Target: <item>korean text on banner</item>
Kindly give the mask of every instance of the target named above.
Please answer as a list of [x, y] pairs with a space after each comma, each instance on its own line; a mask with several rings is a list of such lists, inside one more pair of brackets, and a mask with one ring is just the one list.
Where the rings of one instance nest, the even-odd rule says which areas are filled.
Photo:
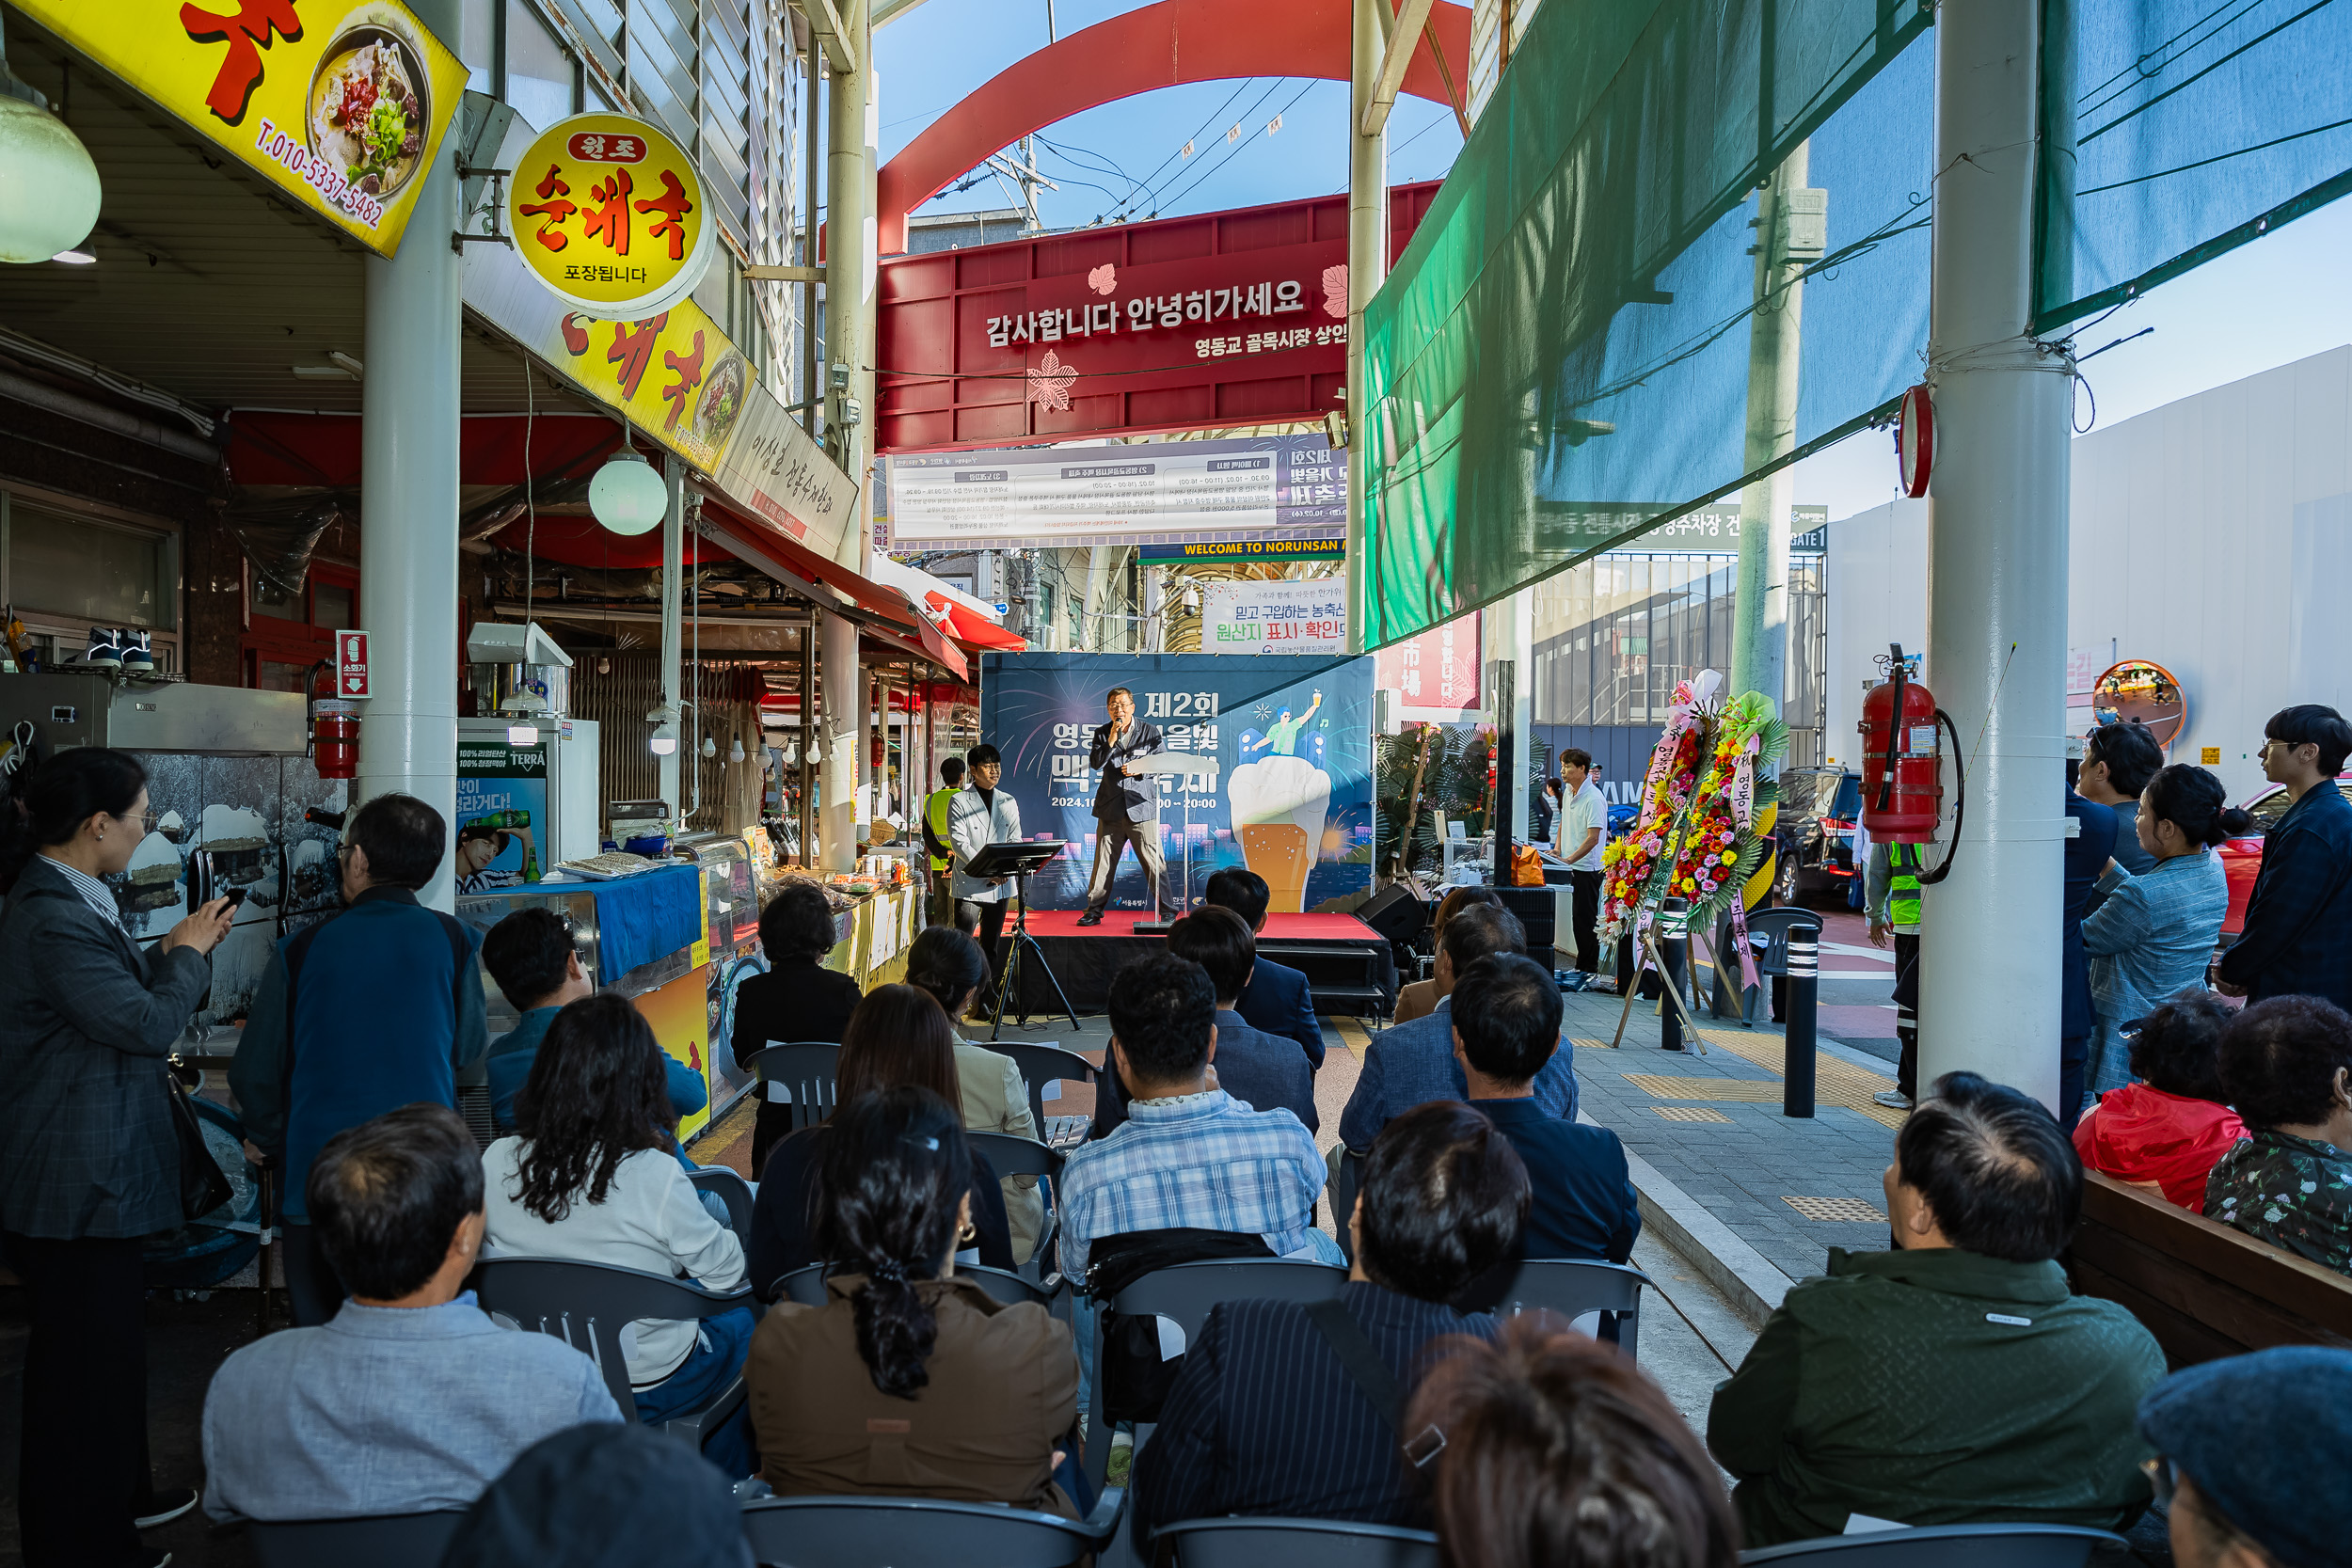
[[22, 0], [26, 14], [324, 217], [383, 256], [394, 255], [433, 157], [457, 110], [468, 67], [395, 0]]
[[1248, 581], [1213, 582], [1204, 585], [1200, 647], [1203, 653], [1281, 654], [1344, 654], [1347, 595], [1344, 574], [1305, 581]]
[[542, 285], [580, 312], [605, 320], [640, 320], [668, 310], [686, 298], [709, 266], [716, 237], [694, 161], [661, 131], [646, 122], [615, 114], [591, 113], [564, 119], [538, 135], [518, 157], [507, 194], [508, 220], [517, 254]]
[[1475, 615], [1456, 618], [1376, 653], [1378, 686], [1400, 693], [1402, 701], [1396, 717], [1410, 722], [1457, 722], [1473, 717], [1481, 705], [1480, 621]]

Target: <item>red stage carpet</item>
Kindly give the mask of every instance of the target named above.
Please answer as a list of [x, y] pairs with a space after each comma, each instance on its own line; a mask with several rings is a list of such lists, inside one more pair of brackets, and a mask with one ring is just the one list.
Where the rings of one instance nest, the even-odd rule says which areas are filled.
[[[1319, 1011], [1357, 1016], [1386, 1016], [1397, 988], [1396, 968], [1389, 942], [1354, 915], [1327, 913], [1273, 913], [1257, 942], [1260, 954], [1304, 972]], [[1134, 925], [1150, 917], [1143, 911], [1113, 909], [1097, 927], [1079, 927], [1080, 911], [1031, 911], [1027, 927], [1072, 1005], [1081, 1014], [1102, 1012], [1118, 972], [1128, 963], [1165, 948], [1165, 937], [1157, 933], [1136, 934]], [[1036, 962], [1024, 963], [1016, 994], [1032, 1015], [1055, 1011], [1058, 1002]], [[1013, 923], [1009, 917], [1005, 933], [1010, 938]]]
[[[1354, 915], [1335, 913], [1271, 913], [1259, 941], [1362, 942], [1379, 940], [1375, 932]], [[1090, 927], [1079, 927], [1080, 911], [1033, 911], [1028, 917], [1028, 930], [1038, 937], [1132, 937], [1134, 924], [1151, 918], [1145, 911], [1106, 910], [1102, 925]]]

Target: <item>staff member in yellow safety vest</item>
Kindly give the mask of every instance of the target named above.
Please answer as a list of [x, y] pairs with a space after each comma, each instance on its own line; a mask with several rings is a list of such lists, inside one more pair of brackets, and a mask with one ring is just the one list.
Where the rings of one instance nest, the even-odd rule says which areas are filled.
[[930, 910], [928, 923], [936, 926], [955, 923], [955, 901], [948, 886], [953, 851], [948, 837], [949, 808], [954, 796], [961, 790], [966, 765], [961, 757], [949, 757], [940, 765], [944, 787], [932, 791], [926, 799], [923, 813], [924, 838], [929, 859]]
[[1896, 1109], [1911, 1109], [1916, 1096], [1919, 936], [1922, 911], [1920, 849], [1915, 844], [1874, 842], [1870, 847], [1866, 892], [1869, 941], [1876, 946], [1884, 947], [1891, 927], [1897, 971], [1894, 993], [1899, 1051], [1896, 1089], [1875, 1094], [1876, 1101]]

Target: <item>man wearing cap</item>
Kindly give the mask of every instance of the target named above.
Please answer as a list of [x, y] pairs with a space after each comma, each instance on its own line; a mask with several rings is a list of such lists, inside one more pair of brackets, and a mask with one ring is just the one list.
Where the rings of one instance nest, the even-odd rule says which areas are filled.
[[2159, 1455], [2149, 1467], [2168, 1516], [2172, 1559], [2182, 1568], [2332, 1568], [2345, 1560], [2341, 1497], [2346, 1473], [2352, 1473], [2352, 1351], [2295, 1345], [2203, 1363], [2168, 1377], [2139, 1405], [2138, 1431]]

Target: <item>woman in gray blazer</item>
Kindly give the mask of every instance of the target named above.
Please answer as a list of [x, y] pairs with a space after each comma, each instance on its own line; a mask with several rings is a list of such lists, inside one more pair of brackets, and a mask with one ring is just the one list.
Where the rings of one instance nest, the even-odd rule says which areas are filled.
[[142, 1242], [181, 1226], [179, 1157], [165, 1058], [210, 984], [209, 954], [229, 931], [230, 902], [217, 898], [176, 925], [149, 956], [125, 934], [106, 876], [123, 871], [153, 821], [142, 766], [123, 752], [82, 747], [42, 763], [13, 802], [0, 801], [0, 880], [9, 891], [0, 920], [0, 1245], [29, 1296], [30, 1331], [24, 1355], [20, 1520], [26, 1568], [70, 1563], [119, 1568], [164, 1561], [136, 1533], [193, 1508], [195, 1491], [155, 1492], [147, 1460]]

